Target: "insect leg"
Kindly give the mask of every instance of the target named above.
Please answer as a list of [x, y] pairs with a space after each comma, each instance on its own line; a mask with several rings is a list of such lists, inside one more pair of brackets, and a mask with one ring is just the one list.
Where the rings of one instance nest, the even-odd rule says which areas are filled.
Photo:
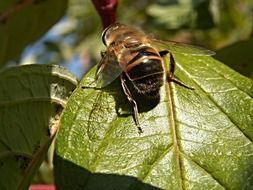
[[170, 52], [170, 70], [168, 74], [167, 75], [167, 81], [170, 82], [175, 82], [175, 83], [188, 89], [194, 90], [194, 88], [188, 86], [179, 80], [175, 78], [174, 74], [175, 68], [175, 60], [172, 54]]
[[98, 64], [97, 69], [95, 75], [95, 82], [98, 78], [98, 74], [99, 76], [100, 74], [104, 69], [106, 65], [105, 62], [107, 61], [107, 57], [104, 55], [107, 53], [104, 52], [103, 54], [101, 51], [101, 55], [102, 57], [99, 63]]
[[162, 50], [164, 51], [159, 51], [159, 55], [162, 57], [163, 57], [169, 53], [169, 51], [167, 50]]
[[172, 54], [170, 52], [170, 66], [169, 77], [172, 78], [174, 77], [175, 65], [175, 60]]
[[101, 58], [105, 57], [106, 53], [106, 51], [101, 51], [100, 54]]
[[134, 120], [137, 126], [139, 133], [143, 133], [143, 131], [139, 124], [138, 113], [138, 109], [136, 101], [133, 99], [131, 93], [128, 88], [125, 82], [125, 78], [124, 80], [123, 75], [120, 75], [121, 86], [122, 86], [125, 96], [126, 95], [129, 102], [132, 103], [133, 107], [134, 115]]

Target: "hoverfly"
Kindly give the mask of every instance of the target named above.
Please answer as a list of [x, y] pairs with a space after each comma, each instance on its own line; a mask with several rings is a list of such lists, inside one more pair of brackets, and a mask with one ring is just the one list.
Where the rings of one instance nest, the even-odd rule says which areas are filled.
[[[102, 34], [102, 40], [105, 46], [107, 47], [105, 51], [101, 53], [102, 58], [97, 68], [95, 76], [95, 80], [97, 83], [98, 87], [105, 87], [118, 77], [120, 78], [122, 88], [128, 100], [132, 104], [134, 113], [133, 115], [135, 123], [137, 126], [140, 133], [142, 133], [142, 129], [140, 126], [138, 116], [138, 107], [136, 102], [133, 98], [131, 93], [126, 83], [127, 80], [131, 82], [138, 93], [142, 95], [151, 96], [155, 96], [159, 94], [159, 90], [163, 85], [165, 81], [170, 82], [174, 82], [186, 88], [193, 89], [187, 86], [174, 77], [175, 63], [173, 52], [202, 56], [210, 56], [214, 54], [214, 52], [200, 47], [169, 41], [164, 41], [153, 38], [146, 35], [141, 31], [127, 25], [118, 23], [114, 23], [105, 29]], [[170, 62], [170, 70], [166, 72], [164, 64], [164, 60], [165, 56], [169, 56]]]

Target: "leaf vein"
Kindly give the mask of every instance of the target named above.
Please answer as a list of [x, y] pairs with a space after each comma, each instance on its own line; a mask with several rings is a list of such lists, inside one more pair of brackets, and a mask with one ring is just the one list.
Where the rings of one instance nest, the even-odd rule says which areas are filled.
[[[214, 98], [207, 93], [206, 94], [207, 98], [212, 101], [215, 106], [224, 114], [224, 116], [228, 118], [232, 124], [238, 128], [238, 129], [245, 137], [246, 138], [250, 141], [253, 142], [253, 138], [252, 140], [248, 135], [244, 133], [242, 129], [240, 128], [238, 124], [235, 123], [237, 122], [233, 120], [229, 114], [225, 112], [221, 106], [217, 103], [216, 102]], [[192, 78], [192, 81], [198, 86], [201, 91], [205, 93], [205, 91], [202, 87], [197, 81]], [[186, 75], [191, 76], [190, 73], [189, 73], [179, 65], [179, 67]], [[238, 90], [239, 90], [245, 93], [245, 92], [240, 89], [237, 86]], [[230, 80], [226, 78], [226, 79], [230, 81]]]
[[183, 156], [187, 159], [192, 161], [194, 163], [200, 168], [202, 169], [209, 175], [221, 186], [225, 189], [227, 189], [225, 185], [217, 178], [212, 174], [212, 172], [207, 169], [199, 164], [197, 161], [192, 158], [181, 152], [182, 156]]

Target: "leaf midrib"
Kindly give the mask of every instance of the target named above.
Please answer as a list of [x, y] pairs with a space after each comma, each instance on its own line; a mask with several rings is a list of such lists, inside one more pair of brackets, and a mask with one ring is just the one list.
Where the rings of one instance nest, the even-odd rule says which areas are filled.
[[175, 152], [176, 158], [176, 163], [179, 173], [180, 185], [181, 189], [185, 189], [184, 186], [183, 182], [182, 169], [182, 164], [180, 160], [180, 147], [179, 147], [177, 134], [176, 127], [176, 113], [174, 109], [173, 93], [172, 88], [172, 83], [170, 82], [165, 84], [165, 91], [168, 98], [168, 105], [167, 103], [169, 113], [168, 118], [170, 124], [169, 128], [171, 125], [172, 135], [172, 140]]

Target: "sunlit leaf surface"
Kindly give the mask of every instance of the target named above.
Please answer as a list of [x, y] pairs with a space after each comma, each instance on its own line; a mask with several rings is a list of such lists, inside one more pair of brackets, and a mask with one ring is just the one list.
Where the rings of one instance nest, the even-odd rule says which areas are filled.
[[221, 63], [209, 57], [197, 57], [177, 54], [176, 59], [176, 76], [190, 86], [196, 90], [190, 90], [175, 84], [166, 84], [161, 90], [160, 99], [150, 99], [134, 95], [140, 109], [140, 123], [145, 133], [139, 134], [132, 117], [132, 110], [117, 80], [104, 90], [97, 90], [90, 88], [81, 89], [81, 86], [88, 86], [93, 81], [94, 69], [82, 80], [80, 86], [73, 93], [61, 118], [60, 129], [57, 140], [57, 149], [55, 158], [56, 176], [56, 184], [59, 189], [174, 189], [231, 189], [253, 189], [253, 117], [253, 81], [242, 76]]

